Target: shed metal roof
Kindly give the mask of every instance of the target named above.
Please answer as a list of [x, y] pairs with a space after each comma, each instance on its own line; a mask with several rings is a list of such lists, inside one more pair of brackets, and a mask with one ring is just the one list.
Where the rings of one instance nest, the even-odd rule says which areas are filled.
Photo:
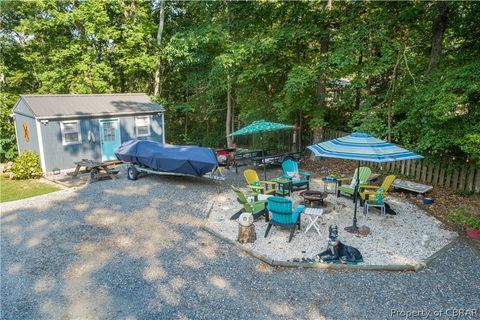
[[75, 118], [119, 115], [140, 114], [154, 113], [165, 111], [162, 107], [156, 103], [152, 102], [146, 94], [142, 93], [130, 94], [79, 94], [57, 95], [21, 95], [19, 99], [23, 99], [37, 119]]

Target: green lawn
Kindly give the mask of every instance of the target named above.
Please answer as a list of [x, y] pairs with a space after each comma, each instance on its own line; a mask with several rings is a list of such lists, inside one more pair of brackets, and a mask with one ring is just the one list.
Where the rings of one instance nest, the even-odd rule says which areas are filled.
[[22, 199], [44, 194], [60, 190], [60, 188], [50, 184], [42, 183], [36, 180], [11, 180], [3, 176], [0, 176], [0, 202], [4, 202]]

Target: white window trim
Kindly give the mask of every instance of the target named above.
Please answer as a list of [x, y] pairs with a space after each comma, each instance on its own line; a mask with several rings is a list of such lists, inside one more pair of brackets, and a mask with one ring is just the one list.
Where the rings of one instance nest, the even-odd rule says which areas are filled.
[[[62, 143], [64, 146], [67, 145], [72, 145], [81, 144], [82, 142], [82, 137], [81, 132], [80, 121], [78, 120], [71, 120], [69, 121], [63, 121], [60, 123], [61, 129], [62, 139]], [[64, 123], [72, 123], [70, 122], [75, 122], [77, 123], [78, 133], [78, 141], [74, 142], [66, 142], [65, 140]]]
[[43, 138], [42, 133], [40, 120], [39, 122], [37, 119], [36, 123], [36, 127], [38, 143], [39, 146], [40, 162], [43, 174], [44, 173], [45, 175], [47, 173], [46, 166], [44, 149]]
[[[136, 137], [149, 137], [151, 134], [151, 116], [149, 115], [144, 115], [142, 116], [136, 116], [135, 119], [135, 133]], [[148, 121], [148, 126], [147, 124], [148, 132], [147, 134], [140, 134], [138, 133], [137, 118], [141, 118], [139, 117], [147, 117]]]

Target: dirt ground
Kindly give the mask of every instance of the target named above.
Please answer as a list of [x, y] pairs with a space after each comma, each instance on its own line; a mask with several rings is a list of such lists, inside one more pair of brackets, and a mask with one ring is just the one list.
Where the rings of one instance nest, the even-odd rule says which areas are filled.
[[[433, 190], [427, 194], [434, 199], [434, 203], [430, 206], [426, 206], [420, 201], [416, 199], [416, 194], [409, 192], [395, 191], [391, 190], [396, 196], [403, 197], [409, 201], [414, 202], [429, 213], [444, 223], [447, 228], [460, 232], [464, 232], [464, 226], [448, 219], [448, 215], [457, 210], [461, 210], [468, 215], [480, 216], [480, 194], [468, 195], [462, 195], [450, 189], [437, 186], [434, 186]], [[356, 167], [355, 161], [325, 158], [317, 160], [307, 160], [303, 162], [302, 169], [312, 172], [320, 176], [326, 176], [333, 173], [339, 177], [346, 177], [353, 173]], [[414, 179], [408, 179], [414, 181]]]

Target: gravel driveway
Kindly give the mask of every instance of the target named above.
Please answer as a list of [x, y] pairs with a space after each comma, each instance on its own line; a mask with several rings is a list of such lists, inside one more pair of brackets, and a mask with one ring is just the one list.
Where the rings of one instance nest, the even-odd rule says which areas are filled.
[[130, 182], [121, 175], [119, 180], [95, 183], [78, 190], [66, 190], [39, 197], [2, 205], [1, 222], [1, 319], [146, 319], [150, 318], [175, 319], [267, 319], [276, 318], [325, 319], [389, 319], [393, 310], [434, 312], [439, 310], [475, 308], [480, 316], [480, 256], [462, 240], [441, 256], [429, 268], [417, 273], [343, 272], [292, 269], [275, 271], [199, 229], [205, 218], [210, 199], [223, 188], [216, 182], [192, 178], [149, 176]]

